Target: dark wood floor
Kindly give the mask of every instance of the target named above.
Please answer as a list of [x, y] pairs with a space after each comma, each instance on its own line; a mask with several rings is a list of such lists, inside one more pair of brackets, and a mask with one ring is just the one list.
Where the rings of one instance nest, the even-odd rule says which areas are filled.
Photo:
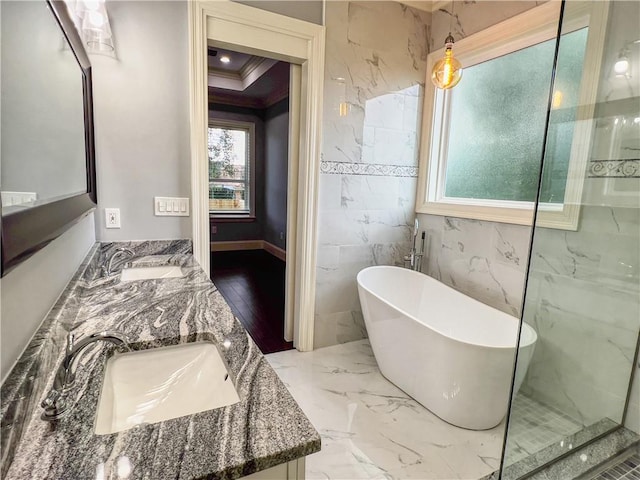
[[211, 278], [235, 314], [264, 354], [293, 349], [292, 343], [284, 340], [285, 269], [285, 263], [272, 255], [262, 250], [251, 250], [247, 251], [211, 252]]

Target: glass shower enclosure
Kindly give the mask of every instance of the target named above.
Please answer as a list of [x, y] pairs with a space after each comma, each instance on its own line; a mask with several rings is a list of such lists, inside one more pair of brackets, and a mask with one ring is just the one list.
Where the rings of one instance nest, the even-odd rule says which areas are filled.
[[[638, 343], [640, 327], [640, 21], [640, 1], [570, 1], [563, 3], [545, 139], [545, 145], [522, 319], [537, 332], [537, 340], [521, 389], [512, 399], [507, 428], [501, 473], [503, 479], [527, 478], [582, 446], [622, 428], [640, 434]], [[516, 376], [524, 374], [525, 358], [516, 361]], [[563, 194], [565, 202], [554, 201], [554, 192]]]

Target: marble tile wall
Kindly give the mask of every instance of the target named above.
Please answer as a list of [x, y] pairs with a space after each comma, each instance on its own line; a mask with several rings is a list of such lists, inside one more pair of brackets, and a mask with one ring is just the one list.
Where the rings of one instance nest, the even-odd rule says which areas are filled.
[[[531, 231], [529, 227], [451, 217], [428, 215], [418, 215], [421, 230], [427, 231], [427, 257], [423, 262], [423, 272], [447, 284], [472, 297], [515, 316], [520, 316]], [[441, 48], [447, 35], [451, 31], [455, 39], [459, 40], [544, 3], [544, 1], [517, 1], [456, 2], [453, 13], [451, 3], [432, 13], [431, 33], [429, 41], [429, 51]]]
[[[315, 343], [318, 347], [360, 339], [366, 336], [359, 304], [355, 276], [364, 267], [375, 264], [400, 264], [410, 244], [417, 171], [417, 140], [426, 49], [419, 47], [418, 37], [427, 34], [431, 48], [438, 48], [449, 30], [450, 6], [429, 15], [389, 2], [327, 2], [327, 52], [323, 157], [320, 194]], [[606, 415], [619, 416], [637, 332], [638, 306], [638, 211], [627, 203], [614, 208], [584, 207], [579, 232], [538, 229], [526, 316], [539, 331], [540, 337], [523, 391], [555, 406], [587, 424]], [[527, 227], [449, 217], [418, 215], [421, 229], [427, 231], [427, 254], [422, 271], [477, 299], [518, 317], [521, 311], [531, 229]], [[452, 31], [458, 40], [542, 3], [533, 1], [506, 2], [457, 2]], [[638, 432], [638, 380], [637, 372], [626, 425]], [[600, 190], [595, 178], [586, 180], [585, 191]], [[340, 102], [348, 105], [348, 115], [340, 116]]]
[[[607, 415], [619, 422], [624, 402], [640, 317], [638, 302], [639, 208], [637, 196], [629, 196], [631, 190], [637, 190], [637, 180], [628, 178], [616, 180], [624, 185], [602, 185], [612, 180], [588, 178], [585, 183], [585, 205], [612, 205], [612, 208], [591, 206], [583, 207], [579, 232], [538, 229], [534, 251], [526, 317], [541, 336], [522, 391], [562, 409], [587, 425]], [[418, 214], [421, 229], [427, 232], [427, 257], [422, 265], [424, 272], [479, 300], [511, 314], [520, 315], [527, 261], [530, 228], [497, 223]], [[452, 31], [457, 40], [544, 2], [456, 2]], [[430, 49], [438, 49], [449, 30], [451, 6], [433, 12], [430, 42]], [[632, 430], [640, 430], [639, 367], [635, 365], [636, 374], [626, 424]]]
[[403, 256], [408, 252], [413, 221], [418, 159], [418, 147], [430, 14], [393, 2], [326, 2], [326, 57], [322, 160], [319, 184], [319, 227], [316, 294], [315, 348], [366, 338], [366, 334], [357, 292], [356, 275], [361, 269], [371, 265], [401, 265]]
[[525, 226], [433, 215], [419, 214], [420, 231], [426, 231], [425, 249], [426, 255], [423, 261], [423, 272], [475, 299], [517, 317], [521, 314], [522, 300], [528, 257], [531, 228]]
[[455, 1], [452, 20], [452, 7], [451, 3], [446, 4], [432, 14], [431, 32], [429, 44], [429, 51], [436, 50], [444, 46], [444, 41], [450, 30], [456, 41], [478, 32], [498, 23], [546, 2], [544, 1], [520, 0], [518, 1], [484, 0], [480, 2], [472, 1]]
[[640, 326], [640, 209], [636, 208], [582, 206], [580, 227], [577, 233], [539, 228], [535, 233], [524, 318], [538, 333], [539, 338], [522, 391], [561, 410], [587, 426], [605, 417], [621, 421], [626, 398]]
[[620, 32], [637, 31], [637, 22], [633, 22], [640, 10], [635, 2], [611, 2], [599, 85], [590, 162], [585, 179], [579, 228], [578, 232], [562, 232], [546, 229], [536, 229], [524, 318], [538, 331], [539, 339], [523, 389], [542, 401], [553, 404], [587, 426], [605, 417], [621, 422], [632, 371], [636, 377], [625, 424], [636, 432], [640, 430], [637, 366], [634, 358], [640, 324], [640, 181], [637, 168], [638, 133], [631, 133], [631, 118], [635, 116], [629, 108], [638, 94], [638, 89], [612, 76], [610, 66], [627, 40]]

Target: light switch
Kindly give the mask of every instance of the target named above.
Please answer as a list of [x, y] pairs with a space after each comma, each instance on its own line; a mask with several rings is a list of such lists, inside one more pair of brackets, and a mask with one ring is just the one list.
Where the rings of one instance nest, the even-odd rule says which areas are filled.
[[154, 212], [156, 216], [189, 216], [189, 198], [173, 197], [154, 197]]

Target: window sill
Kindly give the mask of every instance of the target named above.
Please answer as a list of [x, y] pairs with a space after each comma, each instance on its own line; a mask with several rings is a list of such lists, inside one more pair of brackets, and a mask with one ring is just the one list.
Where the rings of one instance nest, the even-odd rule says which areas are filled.
[[210, 214], [210, 223], [250, 223], [256, 221], [256, 217], [251, 215], [245, 214]]
[[[518, 225], [533, 226], [534, 202], [486, 201], [482, 202], [478, 201], [461, 200], [449, 202], [444, 201], [436, 202], [426, 202], [416, 207], [416, 213], [430, 214]], [[562, 205], [541, 203], [538, 209], [538, 214], [535, 225], [539, 227], [577, 231], [580, 206], [573, 204], [566, 204]]]
[[440, 202], [426, 202], [416, 208], [417, 213], [422, 213], [455, 217], [514, 224], [531, 226], [533, 219], [533, 204], [528, 208], [491, 207], [478, 205]]

